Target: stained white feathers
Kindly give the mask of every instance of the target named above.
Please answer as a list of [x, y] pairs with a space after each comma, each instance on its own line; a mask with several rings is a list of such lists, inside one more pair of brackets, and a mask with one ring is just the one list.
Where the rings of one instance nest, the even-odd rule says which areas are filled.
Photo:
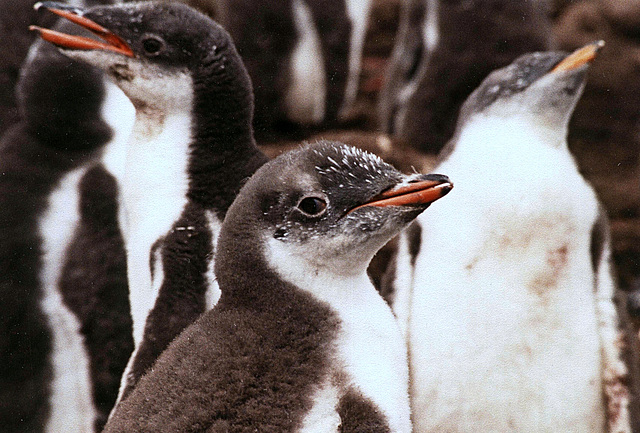
[[612, 300], [613, 286], [606, 256], [598, 269], [606, 276], [596, 280], [590, 257], [591, 235], [598, 216], [598, 203], [592, 188], [582, 179], [560, 133], [551, 141], [548, 128], [534, 116], [520, 112], [508, 117], [477, 114], [464, 125], [453, 153], [437, 169], [456, 179], [456, 188], [449, 197], [418, 218], [422, 228], [421, 251], [416, 260], [413, 278], [397, 280], [398, 298], [409, 301], [398, 303], [398, 315], [406, 317], [410, 359], [411, 390], [414, 431], [422, 433], [441, 431], [457, 432], [482, 431], [573, 432], [604, 432], [605, 406], [603, 399], [603, 365], [620, 376], [625, 372], [613, 344], [616, 324]]

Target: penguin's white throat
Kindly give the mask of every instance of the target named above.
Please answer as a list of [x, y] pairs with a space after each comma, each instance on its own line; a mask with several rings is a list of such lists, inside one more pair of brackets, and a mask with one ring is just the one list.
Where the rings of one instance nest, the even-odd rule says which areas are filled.
[[[353, 243], [353, 248], [348, 250], [349, 243], [346, 235], [339, 235], [331, 238], [327, 237], [307, 239], [303, 242], [285, 242], [271, 237], [267, 242], [265, 254], [270, 266], [291, 282], [319, 278], [329, 280], [347, 278], [356, 278], [362, 275], [366, 275], [367, 266], [377, 249], [360, 248]], [[356, 247], [359, 251], [355, 252]]]
[[[131, 81], [117, 80], [117, 84], [121, 87], [136, 109], [136, 114], [139, 126], [143, 124], [147, 126], [155, 126], [155, 130], [149, 130], [150, 134], [158, 134], [163, 126], [164, 120], [168, 117], [191, 117], [194, 91], [192, 78], [188, 73], [178, 72], [164, 73], [154, 68], [151, 72], [145, 69], [135, 72]], [[139, 66], [135, 62], [133, 66]]]
[[[136, 102], [136, 118], [127, 149], [123, 189], [126, 245], [128, 254], [128, 269], [130, 288], [130, 296], [136, 345], [141, 340], [147, 315], [152, 308], [163, 279], [163, 269], [156, 269], [152, 280], [150, 265], [151, 252], [154, 244], [165, 236], [180, 217], [188, 201], [190, 156], [193, 143], [193, 125], [192, 106], [194, 97], [190, 78], [185, 75], [167, 75], [158, 85], [163, 89], [155, 89], [155, 93], [147, 95], [143, 106]], [[175, 96], [168, 94], [175, 91]], [[131, 90], [128, 95], [131, 99]]]
[[521, 148], [525, 151], [529, 146], [535, 151], [540, 147], [561, 149], [566, 147], [566, 138], [568, 131], [567, 125], [547, 122], [545, 117], [538, 116], [534, 113], [525, 112], [509, 114], [509, 108], [505, 103], [503, 109], [490, 111], [486, 113], [480, 113], [470, 117], [464, 125], [456, 140], [456, 152], [463, 150], [465, 154], [469, 152], [488, 153], [494, 156], [512, 155], [515, 159], [519, 156], [526, 157], [528, 152], [518, 153], [515, 149]]

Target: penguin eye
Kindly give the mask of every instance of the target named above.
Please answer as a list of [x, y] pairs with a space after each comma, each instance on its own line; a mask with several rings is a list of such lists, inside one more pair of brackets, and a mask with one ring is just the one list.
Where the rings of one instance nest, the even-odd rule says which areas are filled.
[[297, 208], [303, 213], [309, 216], [316, 217], [322, 215], [325, 211], [327, 207], [326, 201], [319, 197], [312, 197], [305, 197], [298, 203]]
[[163, 39], [157, 36], [152, 35], [148, 35], [143, 39], [142, 44], [144, 51], [146, 55], [151, 57], [159, 55], [163, 52], [165, 47], [165, 43]]

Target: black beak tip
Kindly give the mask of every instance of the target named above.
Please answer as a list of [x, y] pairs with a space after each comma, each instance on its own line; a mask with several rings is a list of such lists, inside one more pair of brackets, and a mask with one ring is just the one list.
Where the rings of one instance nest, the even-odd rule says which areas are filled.
[[453, 183], [450, 182], [448, 183], [442, 187], [442, 196], [444, 196], [448, 194], [453, 188]]

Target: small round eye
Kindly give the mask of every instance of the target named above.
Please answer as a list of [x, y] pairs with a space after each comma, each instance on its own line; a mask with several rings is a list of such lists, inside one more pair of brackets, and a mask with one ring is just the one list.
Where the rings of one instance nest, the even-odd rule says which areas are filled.
[[327, 207], [326, 201], [321, 198], [317, 197], [305, 197], [299, 202], [297, 206], [303, 213], [307, 215], [316, 217], [322, 215], [325, 211]]
[[165, 43], [163, 39], [157, 36], [152, 35], [148, 35], [143, 39], [142, 43], [144, 51], [147, 56], [156, 56], [162, 53], [165, 47]]

